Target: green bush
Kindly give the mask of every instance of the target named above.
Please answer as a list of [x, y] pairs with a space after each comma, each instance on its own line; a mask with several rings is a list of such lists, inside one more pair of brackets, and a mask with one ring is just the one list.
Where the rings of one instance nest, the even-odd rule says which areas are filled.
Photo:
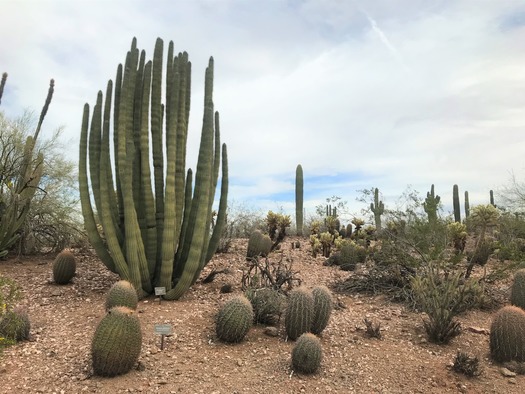
[[470, 307], [482, 305], [484, 297], [482, 288], [475, 279], [464, 280], [461, 272], [447, 272], [438, 265], [430, 264], [426, 269], [419, 272], [411, 281], [413, 295], [418, 308], [427, 314], [429, 320], [423, 320], [429, 341], [436, 343], [448, 343], [451, 339], [459, 334], [461, 330], [459, 322], [455, 320], [456, 316]]

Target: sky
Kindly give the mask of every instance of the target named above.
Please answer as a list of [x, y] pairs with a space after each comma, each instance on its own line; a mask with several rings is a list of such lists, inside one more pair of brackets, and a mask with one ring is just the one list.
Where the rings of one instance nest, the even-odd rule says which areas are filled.
[[230, 198], [235, 204], [295, 214], [295, 169], [300, 163], [304, 173], [304, 205], [308, 216], [329, 196], [340, 196], [354, 213], [367, 206], [356, 201], [360, 190], [378, 187], [386, 207], [392, 209], [409, 185], [424, 197], [433, 183], [447, 213], [451, 211], [453, 185], [458, 183], [461, 196], [468, 189], [471, 205], [489, 203], [489, 190], [497, 190], [509, 182], [513, 173], [518, 180], [525, 177], [525, 2], [521, 0], [258, 0], [172, 0], [168, 1], [102, 0], [0, 0], [3, 17], [0, 26], [0, 71], [9, 74], [0, 109], [13, 118], [29, 109], [39, 113], [46, 96], [50, 78], [55, 78], [55, 93], [42, 131], [44, 138], [62, 126], [67, 158], [77, 161], [80, 126], [84, 102], [94, 106], [97, 93], [114, 77], [119, 63], [123, 63], [133, 37], [151, 60], [156, 37], [174, 41], [176, 51], [187, 51], [192, 65], [192, 105], [189, 128], [188, 165], [194, 168], [202, 124], [204, 71], [211, 55], [215, 61], [214, 103], [221, 116], [221, 138], [228, 146]]

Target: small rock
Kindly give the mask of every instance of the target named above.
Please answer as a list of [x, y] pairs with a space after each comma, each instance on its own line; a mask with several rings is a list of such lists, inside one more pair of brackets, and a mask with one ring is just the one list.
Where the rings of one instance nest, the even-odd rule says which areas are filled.
[[511, 371], [508, 369], [503, 367], [503, 368], [500, 369], [500, 372], [503, 376], [508, 377], [515, 377], [516, 375], [516, 373]]
[[490, 335], [490, 331], [489, 330], [485, 328], [475, 327], [468, 327], [468, 331], [478, 334]]
[[516, 378], [512, 378], [514, 377], [508, 379], [508, 381], [509, 384], [515, 384], [513, 385], [517, 384], [517, 382]]

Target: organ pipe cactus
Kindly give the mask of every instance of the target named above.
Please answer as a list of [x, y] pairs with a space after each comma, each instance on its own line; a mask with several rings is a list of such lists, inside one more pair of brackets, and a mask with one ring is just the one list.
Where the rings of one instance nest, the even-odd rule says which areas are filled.
[[[19, 239], [20, 235], [19, 231], [25, 222], [30, 206], [30, 204], [37, 190], [43, 172], [44, 160], [43, 154], [36, 152], [36, 142], [41, 129], [42, 124], [49, 107], [54, 91], [54, 80], [51, 79], [47, 96], [39, 118], [38, 124], [33, 136], [28, 136], [25, 143], [22, 157], [15, 160], [20, 160], [19, 172], [16, 175], [14, 180], [8, 179], [2, 179], [2, 174], [0, 174], [0, 257], [5, 256], [14, 243]], [[1, 98], [8, 74], [4, 73], [0, 83], [0, 100]], [[7, 187], [7, 193], [3, 194], [4, 188], [4, 183]]]
[[303, 233], [303, 203], [304, 183], [302, 166], [299, 164], [296, 169], [295, 199], [296, 205], [296, 219], [297, 235], [302, 237]]
[[[196, 172], [186, 168], [186, 151], [190, 102], [191, 65], [185, 52], [174, 55], [173, 41], [169, 43], [166, 63], [166, 72], [163, 76], [164, 42], [159, 38], [156, 43], [152, 61], [145, 61], [145, 51], [139, 52], [134, 38], [124, 66], [119, 65], [115, 81], [108, 82], [104, 101], [100, 91], [90, 119], [90, 106], [85, 104], [81, 132], [79, 170], [79, 182], [83, 216], [89, 240], [105, 265], [133, 285], [141, 296], [152, 293], [155, 287], [166, 287], [165, 299], [179, 299], [195, 281], [214, 253], [224, 225], [228, 185], [227, 145], [220, 145], [219, 117], [214, 108], [212, 96], [213, 90], [214, 61], [211, 57], [205, 75], [204, 114]], [[216, 224], [211, 233], [212, 208], [222, 158], [221, 194]], [[113, 127], [112, 134], [114, 160], [110, 158], [111, 115]], [[98, 214], [103, 235], [97, 229], [94, 211]], [[166, 97], [161, 105], [163, 90]]]
[[435, 195], [434, 188], [434, 184], [432, 184], [430, 192], [427, 192], [427, 196], [423, 204], [424, 209], [428, 217], [429, 223], [435, 224], [437, 220], [437, 213], [440, 201], [440, 195]]
[[381, 216], [384, 212], [384, 206], [383, 202], [379, 200], [379, 192], [378, 188], [375, 188], [374, 193], [374, 202], [370, 204], [370, 208], [374, 215], [375, 222], [376, 228], [379, 232], [381, 229]]

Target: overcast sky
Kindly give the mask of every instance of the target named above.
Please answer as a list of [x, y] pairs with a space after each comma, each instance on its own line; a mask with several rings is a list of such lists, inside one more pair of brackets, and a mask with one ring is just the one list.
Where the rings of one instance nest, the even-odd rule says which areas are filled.
[[176, 51], [187, 51], [192, 62], [192, 105], [188, 165], [194, 167], [201, 126], [204, 71], [210, 55], [215, 59], [214, 103], [221, 116], [222, 140], [228, 144], [230, 171], [230, 200], [260, 208], [294, 212], [295, 168], [300, 163], [304, 171], [305, 206], [308, 212], [332, 195], [342, 196], [356, 212], [365, 205], [356, 202], [357, 190], [379, 187], [386, 205], [391, 208], [408, 184], [424, 196], [433, 182], [447, 210], [451, 209], [453, 184], [459, 184], [460, 193], [469, 190], [471, 204], [488, 203], [490, 189], [496, 190], [509, 181], [511, 171], [522, 180], [525, 176], [525, 6], [524, 0], [281, 0], [194, 0], [144, 1], [132, 0], [92, 1], [0, 0], [3, 17], [0, 26], [0, 71], [10, 73], [0, 108], [12, 118], [29, 108], [39, 112], [44, 101], [50, 77], [55, 79], [55, 94], [44, 127], [44, 137], [62, 125], [69, 154], [76, 162], [83, 103], [94, 105], [98, 90], [104, 90], [108, 79], [113, 79], [118, 65], [124, 61], [133, 36], [151, 60], [156, 37], [174, 41]]

